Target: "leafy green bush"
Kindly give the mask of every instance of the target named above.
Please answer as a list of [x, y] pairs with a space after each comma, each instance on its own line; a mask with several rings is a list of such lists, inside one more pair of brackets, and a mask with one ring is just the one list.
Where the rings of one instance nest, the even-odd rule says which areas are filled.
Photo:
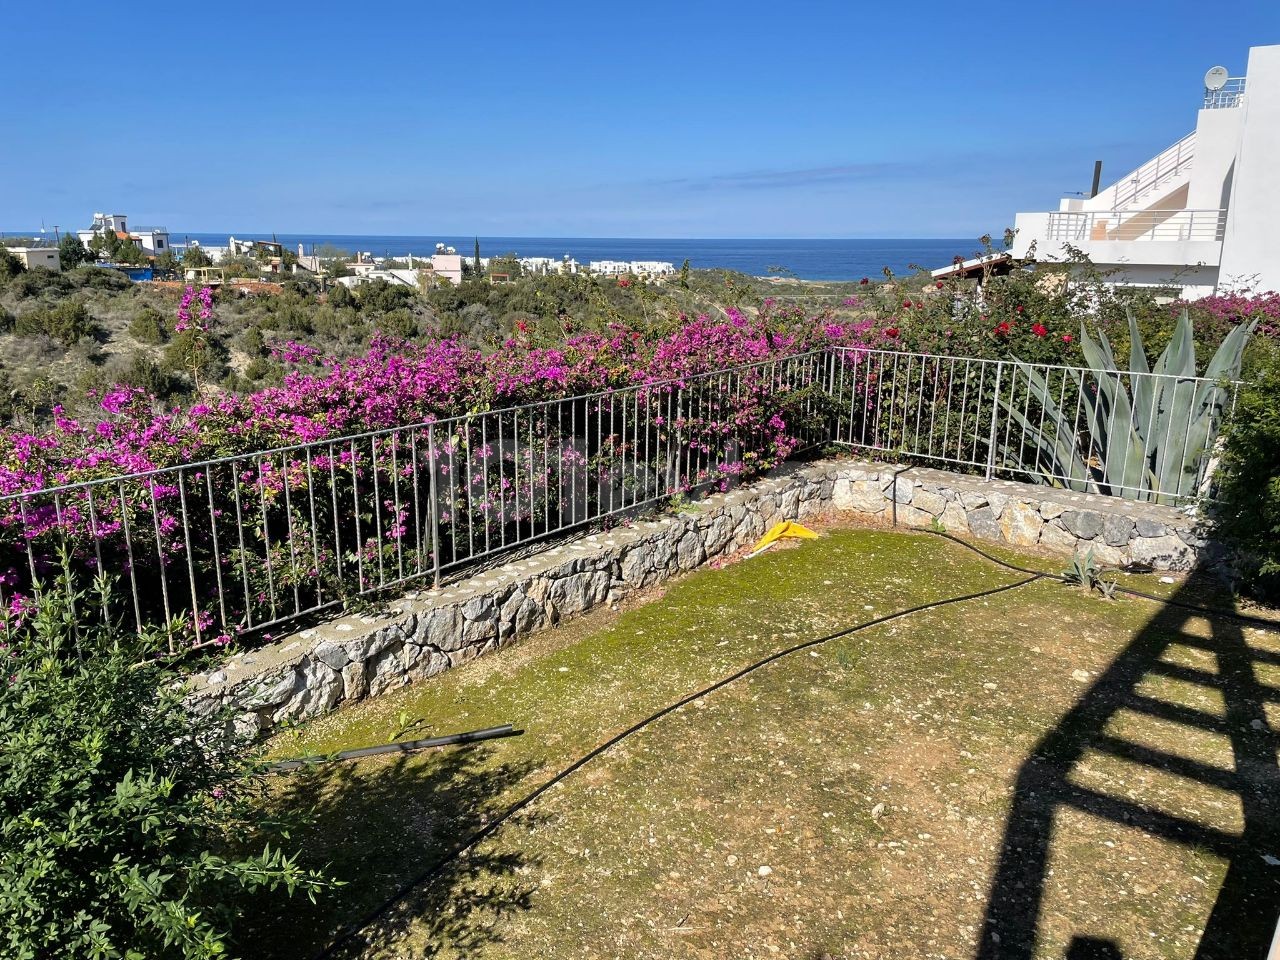
[[1233, 419], [1228, 427], [1219, 488], [1219, 502], [1216, 512], [1220, 535], [1241, 551], [1240, 573], [1244, 590], [1272, 605], [1280, 602], [1280, 351], [1273, 347], [1268, 357], [1254, 367], [1239, 394]]
[[64, 275], [76, 286], [83, 289], [94, 289], [114, 291], [134, 290], [134, 284], [125, 274], [118, 270], [90, 265], [85, 265], [72, 270]]
[[104, 576], [91, 593], [77, 589], [65, 574], [3, 623], [5, 680], [0, 681], [0, 912], [0, 955], [21, 960], [48, 957], [205, 958], [224, 957], [236, 891], [301, 890], [311, 895], [330, 884], [268, 843], [254, 856], [227, 854], [226, 838], [254, 835], [255, 758], [241, 749], [224, 716], [195, 716], [183, 705], [181, 676], [160, 662], [138, 662], [161, 648], [161, 637], [153, 632], [136, 635], [79, 621], [74, 608], [106, 601], [109, 590]]
[[[55, 272], [45, 267], [37, 267], [21, 272], [13, 276], [8, 285], [8, 290], [20, 299], [28, 299], [47, 294], [58, 296], [66, 295], [74, 290], [75, 284], [66, 274]], [[0, 266], [0, 278], [5, 270]]]
[[19, 315], [15, 324], [15, 332], [21, 336], [33, 336], [46, 335], [68, 347], [94, 334], [96, 327], [84, 303], [72, 300], [64, 300], [53, 306], [30, 309]]
[[6, 283], [26, 271], [26, 267], [20, 259], [0, 245], [0, 284]]
[[168, 324], [165, 317], [153, 307], [144, 305], [133, 317], [129, 324], [129, 334], [142, 343], [157, 345], [165, 343], [169, 338]]

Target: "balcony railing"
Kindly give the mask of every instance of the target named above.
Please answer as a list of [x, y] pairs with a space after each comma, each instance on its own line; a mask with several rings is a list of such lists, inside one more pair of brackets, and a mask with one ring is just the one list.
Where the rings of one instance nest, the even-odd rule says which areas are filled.
[[1223, 87], [1217, 90], [1210, 90], [1206, 88], [1203, 109], [1213, 109], [1232, 108], [1242, 105], [1245, 96], [1246, 78], [1242, 77], [1228, 79]]
[[1197, 134], [1193, 131], [1155, 157], [1120, 180], [1111, 189], [1110, 207], [1114, 210], [1122, 210], [1132, 206], [1140, 199], [1181, 173], [1190, 170], [1194, 163]]
[[1047, 236], [1049, 240], [1074, 243], [1091, 241], [1221, 241], [1224, 235], [1227, 211], [1214, 209], [1170, 210], [1057, 211], [1049, 214]]

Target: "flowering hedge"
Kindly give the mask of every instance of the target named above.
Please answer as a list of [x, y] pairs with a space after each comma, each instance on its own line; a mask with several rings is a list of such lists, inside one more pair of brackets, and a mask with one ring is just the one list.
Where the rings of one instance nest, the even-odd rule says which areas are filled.
[[[757, 472], [789, 456], [808, 434], [821, 404], [797, 382], [779, 380], [775, 363], [830, 345], [866, 345], [870, 323], [846, 323], [767, 305], [756, 318], [730, 310], [725, 320], [687, 316], [662, 336], [618, 327], [540, 348], [521, 335], [491, 354], [449, 340], [421, 343], [377, 339], [363, 356], [326, 361], [305, 349], [279, 351], [296, 365], [280, 386], [245, 395], [209, 395], [193, 406], [158, 410], [152, 397], [121, 387], [100, 397], [100, 416], [76, 420], [57, 411], [52, 429], [42, 433], [0, 431], [0, 528], [0, 584], [13, 624], [20, 620], [33, 580], [46, 578], [61, 544], [89, 571], [102, 567], [130, 581], [132, 598], [118, 612], [144, 620], [182, 618], [198, 642], [227, 642], [238, 629], [270, 623], [444, 565], [660, 494]], [[206, 294], [188, 292], [177, 322], [203, 334], [214, 320]], [[552, 399], [566, 401], [530, 414], [493, 412]], [[23, 494], [87, 482], [93, 485], [59, 493]], [[439, 423], [426, 433], [397, 427]], [[266, 457], [255, 453], [309, 444]], [[161, 470], [146, 478], [114, 479]]]

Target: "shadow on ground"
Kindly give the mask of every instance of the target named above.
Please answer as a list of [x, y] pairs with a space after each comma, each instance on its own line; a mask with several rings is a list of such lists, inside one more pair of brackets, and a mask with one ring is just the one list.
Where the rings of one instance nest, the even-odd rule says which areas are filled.
[[[1165, 605], [1039, 743], [1019, 769], [1014, 797], [988, 899], [978, 960], [1029, 960], [1038, 953], [1052, 849], [1060, 815], [1073, 811], [1220, 857], [1228, 862], [1226, 875], [1198, 945], [1196, 960], [1263, 960], [1280, 910], [1280, 866], [1269, 865], [1264, 856], [1280, 856], [1280, 770], [1277, 766], [1277, 736], [1268, 723], [1265, 706], [1280, 700], [1280, 689], [1258, 679], [1258, 666], [1280, 666], [1280, 653], [1250, 645], [1239, 622], [1223, 616], [1207, 617]], [[1087, 751], [1161, 771], [1236, 795], [1244, 824], [1240, 833], [1224, 831], [1182, 811], [1144, 802], [1142, 797], [1112, 795], [1080, 785], [1076, 774]], [[1131, 741], [1106, 729], [1125, 710], [1181, 726], [1189, 739], [1208, 731], [1227, 742], [1221, 766]], [[1221, 715], [1149, 696], [1137, 688], [1148, 678], [1169, 678], [1217, 693], [1226, 707]], [[1066, 950], [1066, 960], [1121, 960], [1125, 955], [1113, 940], [1077, 934]], [[1201, 668], [1180, 663], [1179, 648], [1187, 648], [1205, 663]], [[1181, 590], [1170, 599], [1195, 602]]]
[[[303, 866], [325, 868], [328, 875], [350, 883], [309, 903], [305, 898], [257, 895], [247, 900], [236, 927], [238, 955], [299, 960], [316, 956], [346, 924], [355, 925], [407, 883], [424, 873], [510, 802], [506, 795], [530, 774], [529, 765], [495, 762], [501, 746], [479, 745], [390, 760], [332, 763], [287, 774], [287, 781], [274, 786], [272, 806], [302, 816], [306, 826], [294, 831], [288, 846], [299, 851]], [[470, 852], [429, 884], [421, 885], [395, 909], [332, 956], [353, 957], [370, 943], [397, 936], [411, 915], [428, 939], [416, 956], [432, 956], [445, 944], [462, 956], [497, 938], [494, 927], [504, 915], [528, 908], [531, 891], [519, 878], [529, 861], [519, 853]], [[283, 927], [276, 922], [286, 910], [291, 921]]]

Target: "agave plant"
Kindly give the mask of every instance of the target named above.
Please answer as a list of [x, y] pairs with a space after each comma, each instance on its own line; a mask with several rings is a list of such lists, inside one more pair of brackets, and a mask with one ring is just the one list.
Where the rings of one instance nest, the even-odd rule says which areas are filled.
[[1089, 369], [1040, 369], [1016, 360], [1012, 385], [998, 400], [1012, 422], [1018, 426], [1016, 443], [1008, 442], [1009, 430], [999, 448], [1003, 466], [1031, 474], [1040, 481], [1080, 491], [1116, 495], [1134, 499], [1178, 504], [1198, 494], [1231, 392], [1230, 382], [1238, 377], [1243, 351], [1254, 324], [1236, 326], [1221, 344], [1203, 375], [1198, 377], [1191, 322], [1185, 309], [1178, 319], [1171, 342], [1151, 367], [1135, 318], [1129, 313], [1131, 348], [1127, 371], [1119, 366], [1104, 332], [1096, 343], [1081, 325], [1081, 346]]

